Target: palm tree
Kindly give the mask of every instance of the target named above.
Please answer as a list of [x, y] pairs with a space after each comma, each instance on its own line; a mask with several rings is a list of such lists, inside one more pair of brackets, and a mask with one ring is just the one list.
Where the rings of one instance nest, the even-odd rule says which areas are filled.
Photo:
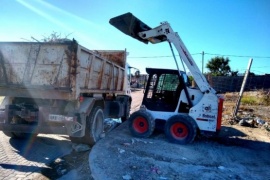
[[210, 72], [213, 76], [228, 76], [230, 74], [231, 70], [230, 66], [229, 65], [229, 61], [231, 61], [227, 58], [217, 56], [213, 58], [211, 58], [206, 65], [206, 68], [208, 68]]

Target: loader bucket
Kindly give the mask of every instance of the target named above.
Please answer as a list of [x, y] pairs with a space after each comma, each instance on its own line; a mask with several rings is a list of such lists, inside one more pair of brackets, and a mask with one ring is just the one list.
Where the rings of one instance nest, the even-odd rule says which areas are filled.
[[150, 30], [152, 29], [140, 20], [137, 18], [131, 13], [127, 13], [110, 19], [109, 23], [127, 35], [128, 35], [138, 40], [147, 44], [148, 42], [148, 40], [140, 38], [138, 35], [139, 32]]

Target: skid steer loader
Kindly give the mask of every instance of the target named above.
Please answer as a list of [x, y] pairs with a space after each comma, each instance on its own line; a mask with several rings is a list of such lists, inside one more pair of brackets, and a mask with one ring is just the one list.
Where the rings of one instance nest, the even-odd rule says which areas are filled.
[[[176, 70], [168, 69], [146, 68], [146, 72], [150, 75], [146, 86], [142, 103], [140, 109], [132, 114], [129, 119], [129, 128], [132, 135], [138, 137], [149, 137], [153, 132], [156, 126], [157, 122], [163, 122], [165, 134], [169, 141], [180, 144], [187, 144], [193, 142], [198, 133], [213, 134], [217, 133], [221, 128], [221, 124], [223, 101], [222, 96], [218, 95], [214, 89], [210, 86], [205, 77], [201, 72], [178, 34], [174, 32], [169, 23], [165, 22], [154, 28], [148, 26], [130, 13], [128, 13], [112, 18], [109, 23], [127, 35], [132, 37], [146, 44], [150, 42], [154, 44], [164, 42], [168, 42], [172, 52], [176, 66]], [[182, 63], [186, 65], [193, 77], [198, 87], [191, 87], [186, 72], [180, 70], [173, 49], [172, 44], [178, 52]]]

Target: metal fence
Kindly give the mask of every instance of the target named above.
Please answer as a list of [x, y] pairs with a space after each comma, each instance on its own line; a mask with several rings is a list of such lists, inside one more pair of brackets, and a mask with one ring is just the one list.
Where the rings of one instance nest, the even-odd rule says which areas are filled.
[[[244, 77], [245, 76], [213, 76], [209, 75], [206, 77], [209, 83], [215, 90], [223, 93], [228, 92], [239, 92], [241, 88]], [[270, 75], [257, 75], [255, 76], [249, 76], [247, 80], [245, 90], [243, 91], [248, 91], [263, 90], [270, 89]], [[139, 87], [143, 87], [148, 77], [146, 74], [142, 74], [139, 78], [136, 78], [137, 83], [138, 81]], [[135, 80], [136, 79], [132, 80], [135, 81]]]
[[[207, 78], [210, 84], [216, 91], [225, 92], [238, 92], [240, 91], [244, 76], [208, 76]], [[263, 75], [259, 76], [249, 76], [246, 83], [245, 91], [251, 91], [265, 89], [270, 89], [270, 75]]]

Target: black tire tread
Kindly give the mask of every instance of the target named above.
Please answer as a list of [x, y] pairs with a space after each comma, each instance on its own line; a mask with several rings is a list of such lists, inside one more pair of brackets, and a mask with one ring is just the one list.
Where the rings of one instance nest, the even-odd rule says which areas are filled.
[[126, 119], [127, 121], [130, 116], [131, 102], [129, 102], [131, 101], [127, 102], [127, 104], [125, 108], [125, 114], [122, 118], [121, 116], [122, 123], [126, 121]]
[[25, 133], [11, 132], [3, 131], [4, 134], [9, 137], [17, 139], [28, 139], [32, 137], [34, 138], [37, 137], [38, 134], [36, 133]]
[[[193, 142], [197, 134], [197, 125], [193, 118], [187, 115], [177, 115], [173, 116], [166, 122], [165, 127], [165, 134], [168, 140], [173, 143], [180, 144], [185, 145], [183, 144], [188, 144]], [[182, 140], [175, 139], [171, 134], [170, 132], [170, 128], [173, 123], [175, 123], [176, 122], [180, 122], [184, 124], [186, 124], [189, 129], [189, 133], [188, 137]]]
[[[151, 114], [144, 110], [139, 110], [137, 111], [132, 114], [131, 115], [129, 119], [129, 129], [132, 135], [136, 137], [143, 138], [147, 138], [151, 136], [155, 128], [155, 121]], [[148, 121], [149, 127], [148, 131], [147, 132], [142, 134], [143, 133], [139, 133], [134, 130], [133, 126], [133, 122], [138, 116], [142, 116], [143, 117]]]
[[14, 138], [16, 137], [14, 133], [13, 132], [3, 131], [2, 131], [5, 135], [9, 137]]
[[93, 124], [95, 123], [94, 116], [101, 107], [99, 106], [95, 106], [91, 111], [90, 115], [88, 116], [86, 120], [86, 124], [85, 135], [82, 137], [70, 137], [71, 142], [74, 143], [80, 144], [80, 143], [84, 144], [88, 144], [88, 145], [92, 146], [100, 139], [95, 139], [95, 137], [93, 137], [93, 132], [90, 131], [92, 130], [90, 130]]

